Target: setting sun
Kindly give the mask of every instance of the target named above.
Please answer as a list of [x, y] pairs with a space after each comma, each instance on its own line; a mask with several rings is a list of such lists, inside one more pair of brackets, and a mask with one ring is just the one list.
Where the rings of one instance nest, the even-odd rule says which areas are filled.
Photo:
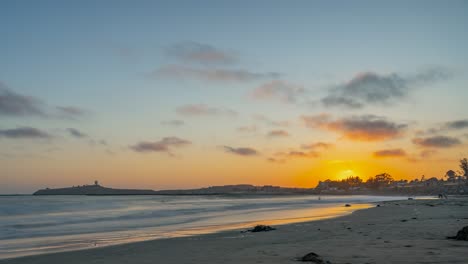
[[340, 171], [337, 177], [338, 180], [344, 179], [348, 178], [352, 176], [357, 176], [357, 175], [353, 170], [350, 169], [346, 170]]

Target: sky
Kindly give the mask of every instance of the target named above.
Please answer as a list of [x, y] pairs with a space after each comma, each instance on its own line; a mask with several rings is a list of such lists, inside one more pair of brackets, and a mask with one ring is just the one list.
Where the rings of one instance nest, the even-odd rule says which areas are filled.
[[464, 1], [112, 1], [7, 1], [0, 2], [0, 174], [0, 193], [30, 193], [40, 188], [90, 184], [97, 180], [104, 186], [120, 188], [170, 189], [232, 184], [274, 185], [296, 187], [314, 187], [321, 180], [359, 176], [364, 179], [386, 171], [396, 179], [414, 179], [422, 176], [442, 178], [448, 169], [458, 170], [458, 159], [468, 156], [468, 33], [468, 3]]

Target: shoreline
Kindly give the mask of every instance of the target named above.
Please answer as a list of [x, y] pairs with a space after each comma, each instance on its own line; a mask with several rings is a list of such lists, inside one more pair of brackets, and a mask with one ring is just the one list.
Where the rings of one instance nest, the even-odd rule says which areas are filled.
[[[342, 217], [353, 213], [359, 210], [364, 210], [373, 207], [376, 202], [366, 202], [352, 203], [352, 207], [345, 206], [345, 203], [341, 204], [334, 202], [335, 206], [320, 208], [311, 208], [307, 216], [296, 216], [298, 210], [300, 211], [304, 209], [292, 209], [292, 211], [286, 211], [292, 215], [285, 215], [285, 217], [262, 220], [252, 220], [227, 224], [214, 224], [184, 228], [174, 231], [161, 232], [156, 234], [149, 230], [146, 232], [138, 229], [125, 231], [128, 233], [132, 232], [145, 233], [145, 236], [136, 236], [119, 239], [114, 242], [107, 243], [97, 242], [101, 239], [97, 239], [93, 246], [77, 247], [79, 248], [68, 247], [61, 250], [48, 251], [35, 251], [31, 248], [29, 253], [21, 254], [0, 258], [0, 261], [26, 257], [31, 257], [43, 255], [67, 252], [98, 249], [142, 242], [147, 242], [157, 240], [163, 240], [186, 237], [193, 237], [214, 234], [219, 234], [225, 232], [235, 232], [249, 229], [257, 225], [269, 225], [278, 227], [293, 224], [317, 221], [322, 221]], [[73, 236], [68, 239], [73, 240], [80, 238]], [[53, 244], [43, 246], [55, 248]], [[82, 236], [80, 234], [75, 236]]]
[[359, 210], [347, 215], [329, 219], [295, 223], [275, 226], [278, 230], [262, 233], [239, 233], [240, 229], [193, 236], [151, 240], [103, 247], [6, 259], [0, 260], [1, 264], [30, 263], [131, 263], [217, 263], [297, 263], [295, 259], [313, 251], [334, 263], [427, 263], [428, 257], [435, 263], [465, 263], [465, 253], [468, 242], [447, 240], [446, 236], [455, 235], [457, 231], [468, 224], [468, 197], [454, 197], [447, 200], [404, 200], [381, 202], [382, 206]]

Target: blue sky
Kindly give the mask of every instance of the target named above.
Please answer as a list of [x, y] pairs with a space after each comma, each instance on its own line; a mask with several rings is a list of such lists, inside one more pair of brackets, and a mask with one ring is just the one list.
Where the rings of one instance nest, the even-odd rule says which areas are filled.
[[[0, 131], [22, 127], [35, 127], [54, 135], [48, 142], [3, 136], [0, 140], [2, 158], [0, 162], [9, 167], [0, 174], [8, 184], [1, 192], [29, 191], [46, 182], [52, 182], [54, 157], [67, 157], [65, 164], [78, 160], [85, 162], [89, 153], [107, 159], [103, 163], [112, 174], [116, 162], [108, 159], [109, 153], [137, 159], [141, 156], [128, 147], [142, 141], [156, 142], [162, 138], [171, 136], [190, 140], [192, 145], [187, 152], [197, 156], [220, 153], [224, 145], [256, 148], [265, 158], [308, 141], [328, 141], [345, 145], [329, 126], [309, 129], [301, 123], [301, 116], [327, 114], [336, 119], [353, 116], [376, 115], [407, 125], [412, 132], [405, 132], [406, 142], [398, 146], [394, 141], [378, 143], [375, 148], [404, 148], [409, 153], [414, 146], [411, 141], [417, 131], [442, 126], [447, 122], [466, 119], [468, 40], [466, 32], [468, 6], [466, 1], [294, 1], [182, 1], [3, 1], [0, 5], [0, 81], [4, 90], [40, 101], [48, 116], [1, 114]], [[366, 101], [365, 107], [350, 109], [324, 106], [321, 100], [329, 95], [337, 96], [350, 86], [363, 73], [372, 73], [382, 80], [404, 81], [404, 94], [391, 94], [380, 103]], [[287, 179], [288, 171], [296, 174], [309, 173], [315, 182], [314, 174], [323, 169], [313, 161], [295, 166], [289, 164], [273, 183], [292, 185]], [[212, 181], [214, 175], [202, 180], [203, 184], [249, 181], [249, 177], [239, 179], [224, 171], [236, 166], [236, 161], [226, 162], [227, 168], [194, 173], [200, 178], [202, 174], [221, 175], [227, 180]], [[171, 178], [185, 179], [190, 176], [167, 169], [168, 178], [146, 181], [150, 186], [191, 187], [171, 182]], [[75, 168], [64, 166], [62, 173], [71, 177], [56, 182], [66, 184], [87, 181], [94, 176], [82, 176]], [[449, 154], [440, 153], [438, 159], [456, 164], [456, 156], [465, 155], [463, 139]], [[207, 48], [210, 56], [227, 56], [227, 60], [183, 57], [199, 48]], [[196, 105], [211, 113], [198, 116], [181, 114], [180, 108]], [[273, 141], [264, 135], [271, 130], [287, 130], [289, 138]], [[60, 116], [56, 106], [80, 109], [79, 117]], [[86, 134], [86, 140], [70, 139], [66, 128], [74, 128]], [[153, 161], [175, 162], [165, 154], [155, 153], [151, 155]], [[276, 89], [292, 91], [295, 100], [285, 101]], [[463, 131], [438, 132], [438, 136], [463, 137]], [[239, 134], [239, 126], [259, 129], [251, 134]], [[183, 121], [185, 125], [176, 127], [161, 124], [169, 120]], [[410, 177], [416, 168], [399, 171], [402, 177]], [[276, 127], [266, 120], [288, 122], [287, 126]], [[98, 153], [94, 145], [104, 139], [107, 144]], [[268, 180], [258, 180], [251, 172], [252, 183], [269, 184]], [[177, 159], [183, 164], [192, 157], [183, 154]], [[267, 174], [272, 164], [258, 162]], [[232, 79], [219, 79], [219, 73], [235, 75]], [[17, 167], [23, 163], [31, 164], [28, 171]], [[44, 149], [57, 148], [61, 151], [45, 154]], [[125, 185], [125, 181], [114, 181], [108, 177], [110, 183]], [[33, 184], [24, 184], [21, 180], [33, 178]], [[346, 154], [335, 153], [336, 159], [346, 158]], [[349, 99], [365, 100], [354, 93]], [[96, 174], [102, 171], [90, 169], [89, 174]], [[40, 175], [30, 175], [39, 168]], [[422, 74], [432, 75], [423, 81]], [[253, 96], [256, 90], [263, 93], [259, 96]], [[363, 75], [366, 81], [374, 75]], [[215, 72], [217, 77], [205, 77]], [[135, 170], [137, 174], [151, 174]], [[440, 170], [427, 173], [440, 174]], [[308, 166], [311, 170], [299, 170]]]

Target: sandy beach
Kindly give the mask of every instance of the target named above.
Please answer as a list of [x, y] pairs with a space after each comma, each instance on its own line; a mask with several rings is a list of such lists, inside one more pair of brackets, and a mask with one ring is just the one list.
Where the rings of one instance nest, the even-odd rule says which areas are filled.
[[468, 198], [452, 198], [445, 200], [411, 200], [380, 203], [380, 206], [357, 211], [350, 215], [333, 219], [277, 226], [277, 230], [257, 233], [242, 233], [238, 230], [200, 236], [165, 239], [142, 242], [85, 250], [24, 257], [0, 261], [1, 264], [40, 264], [63, 263], [71, 264], [86, 263], [168, 263], [297, 263], [297, 259], [310, 252], [314, 252], [330, 263], [468, 263], [467, 255], [468, 241], [449, 240], [445, 237], [455, 235], [461, 228], [468, 225]]

